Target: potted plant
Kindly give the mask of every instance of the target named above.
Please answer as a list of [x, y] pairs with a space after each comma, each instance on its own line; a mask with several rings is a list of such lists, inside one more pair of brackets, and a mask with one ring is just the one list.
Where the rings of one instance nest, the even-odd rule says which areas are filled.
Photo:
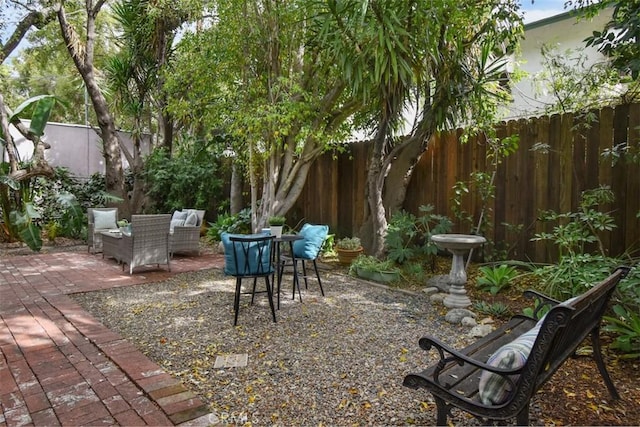
[[131, 229], [131, 225], [129, 223], [127, 219], [122, 219], [117, 221], [116, 222], [118, 227], [121, 233], [130, 233]]
[[271, 234], [278, 238], [281, 237], [282, 233], [283, 227], [287, 219], [283, 216], [272, 216], [268, 218], [268, 222], [270, 226], [270, 230]]
[[349, 238], [344, 238], [337, 241], [335, 245], [335, 249], [337, 253], [339, 262], [342, 264], [347, 265], [351, 264], [353, 260], [363, 253], [363, 248], [360, 239], [357, 237], [351, 237]]
[[358, 277], [383, 283], [388, 283], [400, 279], [400, 270], [396, 267], [394, 262], [390, 259], [382, 260], [382, 261], [372, 256], [366, 255], [360, 255], [355, 259], [351, 265], [349, 272], [358, 276]]

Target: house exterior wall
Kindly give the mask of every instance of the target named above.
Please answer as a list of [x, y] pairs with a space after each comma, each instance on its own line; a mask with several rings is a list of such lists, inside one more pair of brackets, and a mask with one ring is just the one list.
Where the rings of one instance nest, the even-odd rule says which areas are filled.
[[595, 18], [588, 20], [579, 18], [575, 12], [571, 11], [534, 22], [525, 25], [524, 39], [521, 43], [521, 53], [518, 59], [518, 69], [526, 72], [527, 76], [515, 85], [512, 91], [513, 101], [508, 108], [507, 119], [541, 115], [546, 105], [554, 100], [549, 94], [536, 94], [534, 78], [543, 68], [543, 60], [541, 49], [543, 45], [555, 46], [557, 53], [564, 53], [568, 50], [572, 50], [574, 55], [582, 50], [588, 58], [585, 64], [589, 65], [606, 60], [604, 56], [592, 47], [586, 48], [584, 40], [595, 31], [601, 31], [612, 16], [612, 8], [600, 12]]

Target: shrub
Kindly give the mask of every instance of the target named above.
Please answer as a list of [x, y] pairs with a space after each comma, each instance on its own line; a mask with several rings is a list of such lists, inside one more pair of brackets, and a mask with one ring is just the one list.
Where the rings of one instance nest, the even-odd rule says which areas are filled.
[[484, 301], [479, 301], [473, 304], [474, 309], [481, 313], [489, 315], [500, 318], [507, 318], [510, 316], [511, 312], [510, 308], [505, 304], [500, 302], [488, 303]]
[[146, 160], [143, 175], [148, 187], [147, 193], [150, 199], [154, 201], [156, 210], [160, 212], [169, 212], [187, 207], [194, 208], [207, 208], [211, 200], [222, 199], [222, 186], [223, 182], [218, 171], [217, 162], [212, 156], [194, 154], [190, 152], [176, 154], [170, 158], [161, 150], [155, 150]]
[[218, 216], [215, 223], [209, 223], [209, 227], [206, 234], [208, 240], [216, 242], [220, 240], [220, 236], [222, 232], [225, 232], [237, 234], [246, 234], [251, 233], [251, 210], [247, 208], [234, 215], [227, 214], [222, 214]]
[[348, 238], [343, 238], [338, 240], [335, 245], [336, 248], [348, 250], [356, 250], [361, 247], [361, 240], [357, 237], [352, 237]]
[[509, 286], [511, 282], [517, 275], [517, 271], [515, 267], [503, 264], [496, 267], [486, 266], [480, 267], [479, 270], [481, 274], [477, 281], [477, 285], [481, 290], [489, 292], [493, 295], [495, 295]]
[[434, 214], [432, 205], [420, 206], [421, 216], [416, 216], [410, 213], [403, 211], [398, 212], [393, 215], [390, 221], [385, 239], [386, 246], [388, 250], [388, 257], [395, 262], [401, 264], [405, 262], [421, 256], [426, 256], [430, 259], [430, 263], [433, 271], [435, 268], [435, 257], [438, 251], [437, 246], [431, 242], [431, 236], [435, 234], [440, 234], [449, 232], [452, 227], [451, 221], [445, 216]]

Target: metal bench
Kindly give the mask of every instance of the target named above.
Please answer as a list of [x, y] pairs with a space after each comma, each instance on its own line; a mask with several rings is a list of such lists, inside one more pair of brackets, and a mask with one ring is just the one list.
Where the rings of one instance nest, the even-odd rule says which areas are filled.
[[[540, 320], [521, 315], [514, 316], [506, 324], [462, 350], [457, 350], [431, 336], [422, 337], [418, 346], [427, 351], [434, 349], [439, 353], [439, 362], [421, 372], [406, 375], [402, 385], [415, 389], [424, 388], [431, 392], [437, 405], [437, 425], [446, 425], [452, 408], [456, 407], [473, 415], [485, 424], [489, 421], [503, 421], [516, 417], [517, 425], [529, 425], [529, 404], [532, 397], [584, 340], [590, 334], [594, 359], [612, 397], [618, 399], [618, 394], [609, 376], [602, 358], [599, 335], [601, 318], [618, 283], [629, 271], [629, 267], [619, 267], [609, 277], [578, 297], [562, 303], [534, 291], [525, 291], [525, 296], [539, 299], [541, 304], [536, 307], [535, 318], [543, 306], [551, 307], [548, 313]], [[511, 343], [523, 334], [535, 332], [534, 327], [540, 329], [533, 337], [529, 353], [520, 367], [508, 368], [503, 363], [489, 360], [494, 353], [504, 352], [504, 345]], [[488, 402], [480, 387], [481, 376], [486, 384], [493, 374], [505, 386], [503, 399]]]

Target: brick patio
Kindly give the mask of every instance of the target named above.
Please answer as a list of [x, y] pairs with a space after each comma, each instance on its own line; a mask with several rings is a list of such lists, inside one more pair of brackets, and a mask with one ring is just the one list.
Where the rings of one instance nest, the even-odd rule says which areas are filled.
[[43, 425], [209, 425], [211, 419], [203, 402], [118, 334], [109, 330], [70, 298], [68, 294], [160, 281], [178, 273], [224, 266], [223, 256], [205, 255], [197, 257], [176, 257], [171, 263], [171, 272], [161, 269], [142, 268], [131, 276], [112, 260], [103, 260], [101, 256], [80, 252], [61, 252], [57, 253], [2, 257], [0, 265], [0, 426]]

